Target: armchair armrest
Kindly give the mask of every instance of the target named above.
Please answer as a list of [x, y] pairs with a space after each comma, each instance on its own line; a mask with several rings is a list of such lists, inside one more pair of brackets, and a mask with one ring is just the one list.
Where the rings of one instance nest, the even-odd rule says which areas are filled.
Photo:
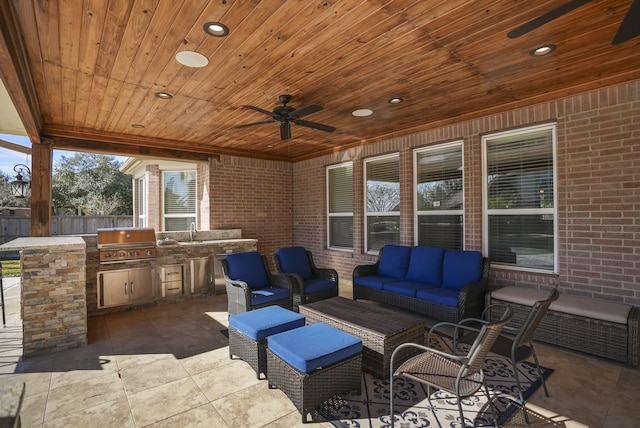
[[338, 274], [336, 270], [331, 268], [320, 268], [315, 265], [311, 251], [307, 251], [308, 258], [312, 273], [313, 277], [315, 278], [332, 281], [336, 282], [338, 285]]

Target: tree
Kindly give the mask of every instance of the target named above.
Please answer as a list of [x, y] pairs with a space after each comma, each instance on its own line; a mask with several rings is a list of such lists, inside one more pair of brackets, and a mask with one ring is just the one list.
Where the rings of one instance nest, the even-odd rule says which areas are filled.
[[71, 210], [78, 215], [125, 215], [132, 214], [132, 182], [131, 177], [119, 171], [120, 163], [111, 156], [98, 154], [84, 153], [77, 153], [70, 158], [62, 156], [61, 160], [55, 167], [52, 179], [52, 189], [53, 199], [57, 208], [65, 208]]

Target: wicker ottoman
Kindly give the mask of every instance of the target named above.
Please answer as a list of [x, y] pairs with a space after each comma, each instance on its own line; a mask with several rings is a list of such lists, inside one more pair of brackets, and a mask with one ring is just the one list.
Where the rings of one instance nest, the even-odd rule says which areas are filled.
[[335, 395], [352, 391], [361, 391], [362, 340], [324, 323], [316, 323], [268, 337], [267, 359], [268, 381], [269, 388], [279, 388], [289, 397], [302, 416], [302, 423], [307, 422], [307, 414], [328, 399]]
[[300, 327], [305, 326], [305, 316], [275, 305], [233, 315], [229, 319], [229, 355], [231, 359], [235, 355], [252, 366], [259, 380], [261, 373], [267, 376], [266, 352], [267, 336]]

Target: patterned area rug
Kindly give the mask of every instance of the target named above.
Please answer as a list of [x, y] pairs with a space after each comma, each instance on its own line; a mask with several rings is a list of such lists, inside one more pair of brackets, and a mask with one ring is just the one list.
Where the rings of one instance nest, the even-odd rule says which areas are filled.
[[[376, 378], [364, 372], [362, 382], [361, 395], [347, 394], [334, 397], [321, 405], [317, 410], [320, 415], [337, 427], [344, 428], [377, 428], [390, 427], [389, 408], [389, 380]], [[394, 392], [395, 397], [394, 408], [396, 415], [395, 426], [401, 428], [428, 427], [461, 427], [456, 397], [445, 392], [432, 390], [430, 398], [424, 385], [400, 377], [395, 379]], [[517, 413], [522, 414], [522, 408], [515, 402], [518, 397], [517, 386], [512, 365], [508, 360], [490, 353], [485, 363], [485, 373], [493, 403], [499, 408], [498, 425], [503, 426]], [[463, 400], [462, 405], [467, 426], [494, 426], [494, 408], [488, 402], [484, 392], [480, 391], [475, 395]], [[523, 362], [517, 366], [526, 401], [541, 385], [534, 363]], [[435, 347], [450, 351], [450, 342], [443, 340]], [[545, 379], [552, 373], [552, 369], [542, 368]]]

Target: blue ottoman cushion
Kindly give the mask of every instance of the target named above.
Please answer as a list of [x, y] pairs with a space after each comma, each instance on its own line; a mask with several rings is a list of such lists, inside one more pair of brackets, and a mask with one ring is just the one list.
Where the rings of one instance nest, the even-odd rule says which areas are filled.
[[360, 353], [362, 349], [362, 340], [322, 322], [318, 322], [307, 326], [269, 336], [267, 340], [268, 348], [276, 355], [291, 366], [304, 373], [309, 373], [321, 367], [328, 366]]
[[246, 312], [233, 315], [229, 318], [229, 327], [233, 328], [254, 341], [260, 341], [271, 335], [304, 326], [305, 324], [305, 317], [295, 312], [286, 309], [279, 306], [274, 305]]

